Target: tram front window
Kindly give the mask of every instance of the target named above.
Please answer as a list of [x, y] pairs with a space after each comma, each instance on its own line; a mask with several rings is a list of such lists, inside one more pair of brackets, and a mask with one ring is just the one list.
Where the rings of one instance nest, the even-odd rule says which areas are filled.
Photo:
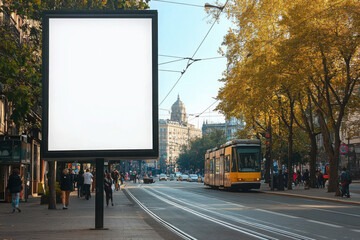
[[251, 150], [247, 149], [237, 149], [238, 170], [240, 172], [256, 172], [260, 171], [260, 156], [259, 158], [260, 153], [259, 150], [255, 149]]

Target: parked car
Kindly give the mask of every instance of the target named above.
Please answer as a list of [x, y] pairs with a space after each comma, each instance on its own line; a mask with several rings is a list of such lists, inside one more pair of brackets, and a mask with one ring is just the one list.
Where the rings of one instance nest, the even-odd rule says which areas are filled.
[[175, 174], [171, 174], [170, 173], [169, 178], [170, 181], [175, 180]]
[[167, 177], [166, 174], [160, 174], [159, 179], [159, 181], [167, 181]]
[[189, 176], [184, 174], [179, 176], [179, 181], [187, 181], [187, 180]]
[[189, 182], [197, 182], [198, 180], [198, 175], [196, 174], [189, 174], [189, 176], [187, 180]]

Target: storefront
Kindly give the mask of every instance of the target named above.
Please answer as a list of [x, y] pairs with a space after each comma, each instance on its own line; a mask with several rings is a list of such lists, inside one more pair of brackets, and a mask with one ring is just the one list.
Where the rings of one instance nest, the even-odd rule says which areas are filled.
[[7, 182], [9, 177], [11, 173], [14, 168], [18, 168], [20, 171], [20, 176], [23, 182], [23, 190], [20, 195], [21, 199], [25, 200], [28, 194], [28, 187], [24, 186], [28, 185], [29, 179], [30, 160], [31, 158], [30, 151], [31, 145], [27, 141], [27, 136], [7, 136], [6, 139], [0, 140], [0, 201], [9, 201], [9, 195], [6, 190]]

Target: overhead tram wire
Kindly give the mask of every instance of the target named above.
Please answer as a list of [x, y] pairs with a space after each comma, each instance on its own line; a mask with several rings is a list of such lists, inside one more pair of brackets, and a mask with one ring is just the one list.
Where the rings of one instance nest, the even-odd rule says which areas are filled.
[[163, 69], [159, 69], [158, 71], [170, 72], [181, 73], [183, 72], [181, 71], [173, 70]]
[[195, 62], [194, 57], [198, 51], [209, 34], [215, 24], [219, 18], [223, 10], [226, 6], [229, 0], [226, 0], [225, 4], [224, 5], [219, 12], [216, 17], [213, 23], [203, 39], [199, 45], [190, 59], [188, 60], [186, 68], [183, 71], [178, 79], [173, 86], [160, 103], [159, 106], [163, 103], [170, 94], [175, 87], [181, 79], [184, 74], [188, 68], [189, 68], [191, 64]]
[[186, 3], [178, 2], [163, 0], [151, 0], [157, 2], [161, 2], [173, 4], [188, 6], [195, 7], [199, 7], [203, 8], [205, 6], [199, 5]]
[[207, 60], [211, 60], [225, 58], [227, 57], [221, 56], [219, 57], [211, 57], [207, 58], [195, 59], [188, 58], [188, 57], [175, 60], [164, 62], [157, 64], [159, 65], [163, 65], [176, 62], [186, 60], [190, 60], [188, 59], [192, 60], [201, 61]]
[[203, 111], [199, 114], [197, 115], [193, 118], [188, 121], [191, 121], [199, 117], [204, 113], [212, 106], [220, 100], [217, 100], [214, 102]]

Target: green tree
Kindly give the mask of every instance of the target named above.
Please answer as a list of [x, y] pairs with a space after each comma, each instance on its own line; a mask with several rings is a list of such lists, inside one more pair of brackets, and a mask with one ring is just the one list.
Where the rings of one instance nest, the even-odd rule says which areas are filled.
[[[38, 109], [41, 104], [41, 50], [42, 46], [41, 21], [42, 11], [47, 10], [126, 10], [147, 9], [149, 0], [142, 0], [138, 1], [128, 0], [66, 0], [62, 1], [46, 0], [32, 0], [26, 1], [4, 0], [0, 6], [0, 11], [8, 18], [0, 23], [0, 74], [1, 92], [8, 100], [12, 104], [13, 110], [10, 117], [19, 131], [26, 131], [26, 128], [40, 127], [40, 122], [32, 122], [30, 117], [31, 113]], [[24, 20], [21, 29], [24, 39], [20, 39], [20, 34], [9, 16], [14, 12]]]
[[203, 173], [204, 165], [204, 159], [206, 150], [211, 149], [225, 143], [226, 139], [224, 131], [215, 129], [201, 138], [198, 138], [190, 141], [189, 145], [183, 145], [181, 153], [177, 161], [178, 166], [183, 170], [188, 170], [194, 172], [198, 170]]

